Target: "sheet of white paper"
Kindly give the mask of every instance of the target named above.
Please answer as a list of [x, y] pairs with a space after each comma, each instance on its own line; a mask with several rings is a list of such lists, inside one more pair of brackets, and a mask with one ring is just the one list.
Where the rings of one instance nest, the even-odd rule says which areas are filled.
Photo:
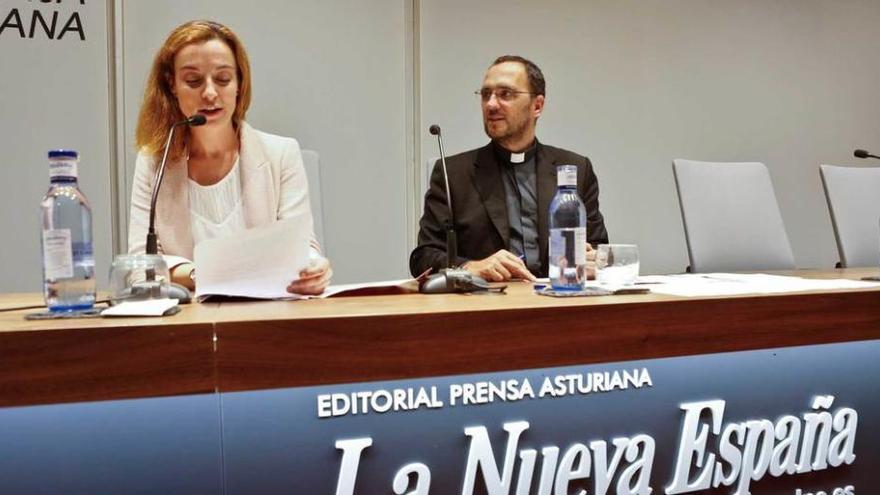
[[675, 279], [676, 275], [644, 275], [637, 278], [636, 284], [657, 284], [670, 283], [676, 280]]
[[584, 283], [585, 290], [596, 289], [601, 289], [608, 292], [612, 295], [621, 295], [642, 294], [650, 292], [649, 286], [645, 285], [631, 284], [627, 285], [617, 284], [604, 284], [600, 283], [596, 280], [590, 280]]
[[662, 294], [674, 295], [687, 297], [753, 294], [768, 294], [823, 290], [873, 288], [880, 287], [878, 283], [840, 279], [811, 279], [798, 277], [763, 274], [707, 273], [709, 274], [691, 274], [664, 276], [661, 284], [650, 286], [652, 292]]
[[194, 256], [197, 277], [196, 298], [211, 295], [217, 295], [272, 299], [294, 297], [285, 290], [291, 282], [299, 278], [299, 272], [309, 264], [308, 239], [301, 234], [309, 231], [309, 221], [305, 215], [298, 215], [260, 228], [247, 230], [226, 238], [219, 238], [202, 241], [195, 247]]
[[382, 281], [334, 285], [328, 286], [321, 295], [311, 297], [318, 298], [327, 298], [346, 291], [366, 288], [385, 287], [393, 287], [402, 285], [413, 281], [413, 279], [402, 279], [400, 280]]
[[106, 309], [101, 312], [101, 316], [163, 316], [166, 311], [178, 304], [178, 300], [166, 298], [164, 299], [155, 299], [140, 301], [126, 301]]

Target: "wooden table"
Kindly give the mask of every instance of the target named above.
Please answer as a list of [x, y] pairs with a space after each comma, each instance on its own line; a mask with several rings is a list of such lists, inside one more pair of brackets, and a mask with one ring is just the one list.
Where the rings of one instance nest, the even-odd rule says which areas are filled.
[[[25, 311], [0, 313], [0, 407], [6, 406], [162, 396], [411, 378], [582, 364], [873, 339], [880, 337], [880, 290], [856, 290], [763, 296], [688, 298], [660, 295], [643, 295], [558, 299], [534, 295], [529, 284], [513, 283], [505, 295], [427, 295], [379, 296], [288, 302], [236, 302], [187, 305], [174, 317], [154, 318], [25, 321]], [[874, 273], [877, 269], [788, 272], [796, 275], [823, 278], [857, 278]], [[0, 297], [0, 308], [41, 301], [37, 295], [7, 295]]]
[[[859, 412], [858, 463], [795, 476], [765, 477], [751, 485], [756, 494], [816, 493], [854, 485], [858, 494], [877, 484], [880, 439], [873, 421], [878, 415], [877, 356], [880, 351], [880, 288], [783, 295], [691, 298], [651, 295], [556, 299], [533, 294], [530, 284], [516, 283], [503, 295], [432, 295], [378, 296], [290, 302], [233, 302], [187, 305], [176, 317], [26, 322], [23, 311], [0, 314], [0, 476], [3, 493], [334, 493], [341, 471], [339, 441], [367, 437], [376, 444], [365, 454], [355, 493], [388, 493], [392, 477], [403, 466], [416, 460], [431, 468], [434, 478], [430, 493], [462, 493], [467, 440], [463, 428], [477, 426], [492, 434], [501, 456], [504, 424], [525, 419], [531, 425], [523, 449], [555, 445], [567, 451], [573, 443], [646, 434], [658, 445], [651, 485], [658, 494], [671, 480], [685, 401], [724, 400], [726, 423], [808, 411], [817, 395], [837, 397], [834, 407], [851, 407]], [[381, 414], [341, 413], [322, 420], [319, 397], [348, 397], [348, 393], [435, 387], [448, 400], [452, 385], [530, 379], [537, 387], [544, 379], [584, 372], [596, 375], [641, 367], [656, 383], [640, 388], [486, 404], [458, 405]], [[876, 269], [794, 273], [802, 276], [860, 278]], [[37, 295], [0, 296], [0, 308], [40, 302]], [[732, 490], [721, 488], [698, 493], [720, 495]]]

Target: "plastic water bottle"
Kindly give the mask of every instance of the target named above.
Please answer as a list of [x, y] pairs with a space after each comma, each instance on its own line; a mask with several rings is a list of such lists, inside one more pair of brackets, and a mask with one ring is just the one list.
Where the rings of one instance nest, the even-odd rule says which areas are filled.
[[48, 152], [50, 177], [50, 187], [41, 203], [42, 243], [44, 290], [45, 302], [50, 311], [72, 311], [90, 309], [95, 303], [96, 286], [94, 274], [95, 268], [92, 237], [92, 216], [90, 204], [78, 187], [77, 177], [78, 167], [78, 152], [69, 150], [54, 150]]
[[559, 165], [557, 169], [557, 191], [550, 205], [549, 216], [550, 228], [549, 251], [549, 277], [552, 288], [556, 290], [582, 290], [586, 279], [586, 208], [577, 193], [577, 167], [573, 165]]

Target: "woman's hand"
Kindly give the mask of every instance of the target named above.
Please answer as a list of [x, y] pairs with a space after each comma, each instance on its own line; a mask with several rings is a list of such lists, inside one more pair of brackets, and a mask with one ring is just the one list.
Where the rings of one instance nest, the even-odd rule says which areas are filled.
[[305, 295], [318, 295], [322, 293], [329, 284], [331, 278], [333, 273], [328, 258], [320, 257], [312, 260], [309, 266], [300, 272], [300, 279], [292, 282], [287, 286], [287, 291], [291, 293]]
[[171, 270], [171, 281], [181, 285], [192, 291], [195, 289], [194, 264], [190, 263], [183, 263], [176, 266]]

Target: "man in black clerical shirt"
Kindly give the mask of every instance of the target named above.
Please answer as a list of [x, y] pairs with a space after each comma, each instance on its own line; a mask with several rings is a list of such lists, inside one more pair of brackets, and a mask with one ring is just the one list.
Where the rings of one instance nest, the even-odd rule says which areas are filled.
[[[485, 132], [493, 140], [484, 147], [449, 157], [447, 164], [458, 243], [456, 265], [488, 280], [501, 281], [515, 278], [532, 279], [548, 276], [548, 207], [556, 191], [556, 165], [576, 165], [578, 169], [577, 190], [587, 210], [587, 241], [592, 244], [607, 243], [608, 238], [598, 200], [598, 184], [590, 160], [575, 153], [543, 144], [536, 139], [536, 124], [545, 104], [545, 80], [539, 68], [533, 62], [518, 56], [501, 56], [488, 68], [479, 91]], [[446, 225], [449, 217], [441, 165], [438, 160], [433, 171], [421, 221], [417, 247], [410, 255], [410, 271], [415, 276], [430, 268], [437, 270], [446, 267]], [[592, 258], [592, 248], [588, 246], [588, 258]]]

